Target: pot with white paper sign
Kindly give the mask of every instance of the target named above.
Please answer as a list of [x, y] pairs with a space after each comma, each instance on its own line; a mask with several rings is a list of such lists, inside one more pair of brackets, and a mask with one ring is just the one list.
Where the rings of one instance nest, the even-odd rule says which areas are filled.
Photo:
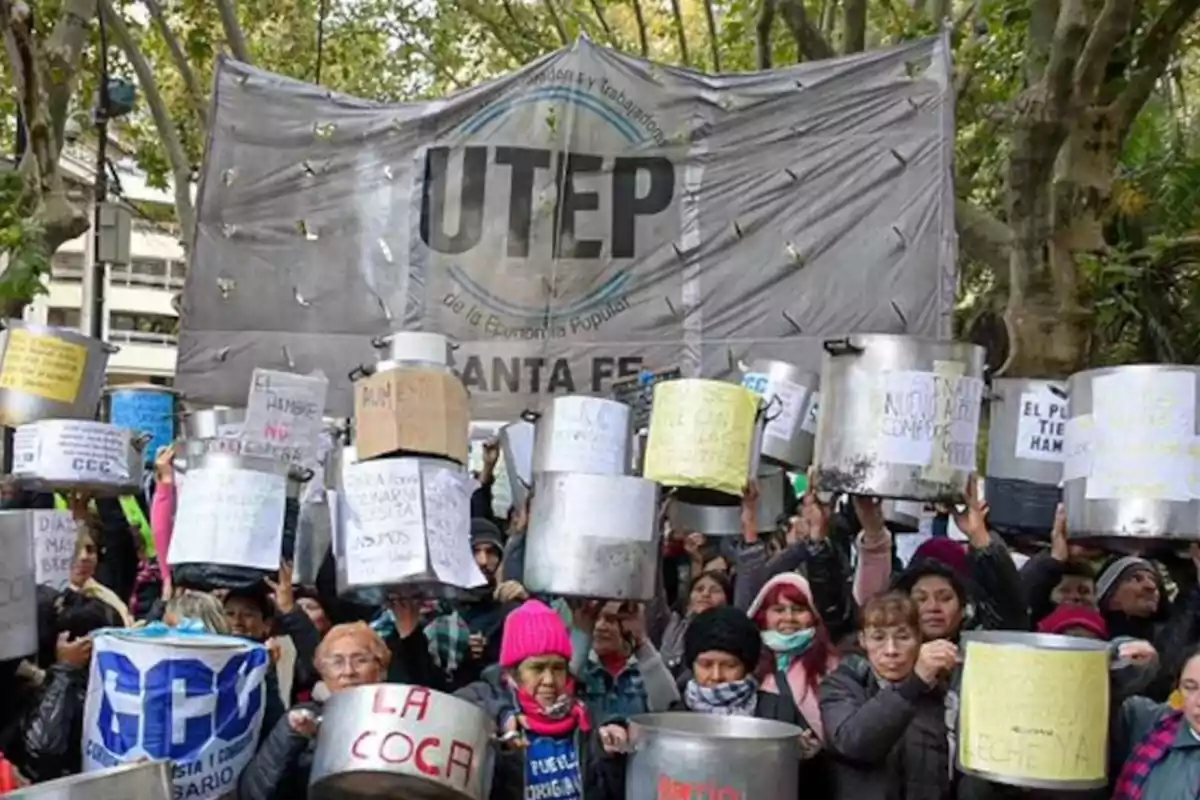
[[209, 590], [218, 588], [240, 590], [262, 587], [264, 578], [275, 574], [282, 560], [293, 560], [299, 509], [298, 500], [288, 492], [299, 493], [299, 484], [290, 490], [292, 467], [276, 460], [233, 453], [211, 452], [188, 460], [186, 479], [178, 483], [175, 521], [168, 556], [174, 585]]
[[553, 397], [543, 412], [526, 411], [522, 418], [535, 426], [532, 471], [534, 476], [546, 472], [570, 472], [612, 475], [627, 475], [631, 434], [630, 407], [622, 403], [602, 398], [579, 395]]
[[1200, 367], [1156, 364], [1102, 368], [1076, 373], [1068, 380], [1069, 416], [1064, 432], [1063, 496], [1070, 538], [1094, 540], [1111, 548], [1137, 550], [1156, 540], [1200, 541], [1200, 473], [1197, 469], [1197, 385], [1200, 380]]
[[140, 492], [144, 468], [143, 450], [151, 437], [115, 425], [87, 420], [44, 420], [17, 427], [13, 438], [13, 475], [23, 489], [38, 492], [85, 492], [94, 496], [113, 496]]
[[324, 705], [311, 768], [308, 796], [311, 800], [345, 800], [349, 798], [400, 797], [428, 800], [488, 800], [493, 774], [495, 723], [481, 708], [468, 701], [422, 687], [388, 683], [355, 687], [334, 693]]
[[48, 419], [91, 420], [95, 418], [105, 381], [107, 363], [110, 355], [119, 351], [118, 347], [69, 329], [53, 327], [16, 319], [6, 319], [0, 325], [4, 329], [3, 352], [0, 356], [0, 424], [11, 427]]
[[243, 441], [241, 437], [246, 415], [246, 409], [223, 406], [217, 406], [212, 408], [188, 412], [184, 414], [183, 427], [184, 439], [177, 443], [177, 453], [174, 465], [177, 473], [186, 476], [189, 462], [204, 458], [211, 454], [278, 460], [288, 464], [288, 499], [298, 499], [304, 486], [313, 477], [313, 470], [299, 463], [294, 452], [277, 452], [267, 453]]
[[413, 457], [358, 460], [353, 448], [345, 448], [336, 499], [337, 527], [334, 539], [338, 595], [361, 602], [381, 605], [389, 596], [453, 598], [485, 589], [488, 582], [476, 566], [470, 543], [470, 501], [476, 484], [461, 466], [440, 459]]
[[819, 400], [818, 392], [819, 376], [786, 362], [772, 359], [755, 359], [748, 365], [738, 363], [742, 373], [742, 386], [766, 399], [778, 398], [778, 412], [766, 423], [762, 437], [761, 453], [763, 458], [773, 463], [795, 471], [803, 471], [811, 464], [816, 432], [816, 414], [811, 412]]
[[821, 401], [816, 442], [816, 488], [821, 491], [924, 501], [957, 501], [964, 495], [969, 477], [975, 469], [984, 372], [984, 350], [978, 345], [889, 334], [858, 334], [825, 341], [821, 380]]
[[510, 496], [515, 507], [522, 507], [526, 501], [533, 483], [533, 456], [536, 438], [536, 429], [534, 423], [524, 418], [504, 425], [499, 432], [499, 444], [509, 482]]
[[1068, 396], [1065, 384], [1055, 381], [1005, 378], [992, 380], [987, 398], [989, 413], [986, 491], [989, 508], [988, 523], [1000, 533], [1025, 534], [1049, 537], [1053, 527], [1055, 511], [1062, 495], [1063, 443], [1068, 416]]
[[654, 482], [631, 476], [547, 473], [539, 476], [539, 484], [532, 501], [526, 542], [524, 584], [533, 593], [627, 601], [646, 601], [654, 599], [661, 532], [657, 523], [658, 491]]
[[31, 510], [0, 510], [0, 632], [0, 662], [36, 654], [38, 648], [35, 545], [35, 512]]

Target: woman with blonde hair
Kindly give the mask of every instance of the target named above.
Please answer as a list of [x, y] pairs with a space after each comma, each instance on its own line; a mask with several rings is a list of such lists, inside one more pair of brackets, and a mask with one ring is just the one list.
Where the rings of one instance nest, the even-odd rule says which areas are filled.
[[169, 626], [178, 626], [186, 620], [197, 620], [210, 633], [224, 635], [232, 635], [223, 606], [213, 595], [195, 590], [180, 590], [167, 602], [162, 619]]
[[385, 682], [392, 653], [379, 635], [362, 621], [337, 625], [330, 629], [316, 651], [315, 662], [325, 691], [314, 690], [314, 702], [297, 704], [274, 727], [263, 741], [257, 753], [240, 777], [238, 796], [242, 800], [268, 800], [306, 797], [315, 743], [319, 729], [319, 715], [323, 703], [316, 698], [355, 687]]

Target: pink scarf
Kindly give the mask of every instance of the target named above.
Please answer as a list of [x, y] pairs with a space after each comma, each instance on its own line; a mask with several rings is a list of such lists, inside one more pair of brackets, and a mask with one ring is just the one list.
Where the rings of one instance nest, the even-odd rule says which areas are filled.
[[[824, 735], [817, 692], [810, 687], [805, 667], [800, 659], [795, 659], [787, 671], [788, 685], [794, 697], [799, 711], [812, 730], [820, 740], [824, 742]], [[764, 691], [778, 695], [779, 691], [774, 674], [768, 674], [761, 685]], [[839, 660], [835, 657], [830, 657], [827, 662], [826, 673], [830, 672], [837, 667]]]
[[544, 709], [538, 701], [523, 688], [515, 687], [515, 694], [524, 719], [525, 727], [531, 732], [539, 736], [562, 737], [574, 732], [577, 728], [586, 735], [591, 729], [584, 704], [574, 697], [574, 680], [568, 679], [565, 688], [565, 693], [555, 705], [549, 709]]

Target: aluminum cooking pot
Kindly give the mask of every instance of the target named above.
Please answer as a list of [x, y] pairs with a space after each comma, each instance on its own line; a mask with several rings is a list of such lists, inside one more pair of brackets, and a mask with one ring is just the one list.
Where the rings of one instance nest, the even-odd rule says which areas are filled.
[[658, 800], [662, 798], [712, 798], [716, 800], [795, 800], [799, 796], [800, 728], [779, 722], [748, 717], [682, 712], [635, 715], [628, 726], [631, 751], [628, 762], [625, 787], [627, 800]]
[[176, 439], [180, 396], [173, 388], [151, 384], [126, 384], [104, 388], [101, 416], [102, 421], [149, 436], [149, 440], [142, 450], [143, 459], [146, 464], [152, 464], [159, 449], [170, 445]]
[[[741, 536], [741, 505], [714, 505], [688, 502], [677, 499], [672, 503], [674, 527], [678, 530], [701, 533], [712, 536]], [[780, 517], [788, 511], [788, 478], [782, 467], [762, 466], [757, 477], [759, 492], [757, 504], [758, 533], [776, 530]]]
[[411, 797], [426, 800], [488, 800], [493, 773], [495, 724], [481, 708], [467, 701], [421, 687], [398, 684], [381, 684], [350, 688], [333, 694], [323, 707], [321, 725], [311, 766], [309, 800], [344, 800], [351, 797]]
[[536, 429], [532, 422], [523, 419], [506, 424], [500, 429], [498, 438], [502, 456], [508, 477], [512, 504], [516, 507], [522, 507], [528, 498], [529, 491], [533, 484], [533, 457]]
[[1015, 378], [993, 380], [988, 395], [988, 446], [986, 480], [989, 508], [989, 524], [1001, 533], [1049, 536], [1052, 529], [1057, 505], [1060, 501], [1065, 430], [1068, 417], [1067, 387], [1061, 382]]
[[1200, 367], [1156, 364], [1103, 368], [1073, 374], [1068, 381], [1070, 405], [1064, 440], [1063, 496], [1070, 538], [1098, 540], [1114, 549], [1137, 549], [1154, 539], [1200, 541], [1200, 494], [1193, 469], [1197, 423], [1196, 399]]
[[105, 381], [107, 361], [110, 355], [119, 351], [118, 347], [71, 330], [8, 318], [1, 323], [5, 330], [3, 355], [0, 359], [0, 415], [0, 424], [11, 427], [47, 419], [94, 420]]
[[627, 474], [631, 433], [631, 408], [627, 405], [608, 399], [578, 395], [554, 397], [543, 412], [525, 412], [524, 419], [535, 426], [532, 468], [534, 476], [547, 472], [570, 472], [615, 475]]
[[0, 510], [0, 600], [4, 607], [4, 630], [0, 640], [0, 661], [22, 658], [37, 653], [38, 641], [35, 553], [35, 519], [33, 510]]
[[819, 376], [786, 362], [770, 359], [755, 359], [749, 365], [739, 364], [743, 373], [742, 385], [767, 400], [778, 397], [778, 411], [766, 424], [763, 432], [761, 452], [763, 458], [794, 471], [804, 471], [811, 463], [815, 441], [815, 427], [807, 423], [810, 408], [818, 401]]
[[846, 338], [826, 340], [821, 379], [821, 402], [816, 443], [816, 487], [821, 491], [923, 501], [958, 501], [964, 495], [970, 475], [976, 470], [976, 450], [983, 389], [984, 351], [978, 345], [889, 334], [855, 334]]
[[135, 798], [139, 800], [173, 800], [171, 761], [159, 761], [125, 765], [94, 772], [73, 775], [60, 779], [37, 784], [5, 794], [5, 800], [107, 800], [111, 798]]
[[112, 496], [141, 492], [144, 467], [143, 452], [150, 436], [106, 423], [73, 419], [69, 420], [43, 420], [20, 426], [13, 436], [13, 474], [22, 488], [32, 491], [49, 492], [83, 491], [96, 496]]
[[451, 353], [459, 346], [450, 342], [446, 336], [437, 333], [408, 331], [401, 331], [372, 339], [372, 346], [380, 353], [376, 364], [363, 364], [353, 369], [348, 376], [351, 382], [382, 372], [398, 369], [426, 369], [451, 372]]

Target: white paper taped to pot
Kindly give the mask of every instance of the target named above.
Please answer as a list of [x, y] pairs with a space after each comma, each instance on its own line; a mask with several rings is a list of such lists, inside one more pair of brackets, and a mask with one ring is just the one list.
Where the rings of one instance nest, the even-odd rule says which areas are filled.
[[1068, 402], [1044, 386], [1037, 391], [1021, 393], [1014, 456], [1019, 458], [1062, 463], [1065, 459], [1064, 443], [1066, 427], [1068, 423]]
[[974, 471], [975, 458], [983, 383], [976, 377], [958, 376], [951, 380], [937, 373], [909, 370], [886, 371], [879, 376], [879, 426], [876, 432], [879, 458], [882, 462], [953, 470]]
[[743, 376], [742, 385], [762, 397], [768, 403], [777, 398], [771, 417], [765, 425], [764, 436], [787, 440], [792, 439], [797, 429], [804, 421], [811, 389], [784, 378], [772, 378], [770, 374], [761, 372], [748, 372]]
[[320, 439], [324, 426], [325, 401], [329, 383], [322, 374], [303, 375], [260, 368], [253, 370], [246, 406], [247, 410], [241, 436], [245, 443], [263, 448], [294, 452], [299, 462], [306, 465], [316, 461]]
[[422, 469], [425, 525], [430, 558], [434, 573], [441, 582], [462, 588], [474, 588], [486, 584], [486, 579], [477, 566], [470, 543], [471, 497], [476, 485], [467, 473], [451, 467], [431, 466], [427, 463]]
[[422, 504], [420, 461], [409, 458], [389, 458], [344, 464], [339, 496], [340, 544], [345, 563], [347, 581], [360, 586], [392, 583], [426, 571], [425, 519]]
[[221, 467], [189, 469], [187, 481], [178, 488], [178, 503], [168, 555], [168, 564], [204, 563], [221, 564], [267, 570], [277, 569], [280, 562], [286, 503], [286, 476], [249, 469]]
[[0, 514], [0, 661], [31, 655], [37, 651], [37, 620], [34, 548], [30, 511], [11, 511]]
[[129, 460], [131, 435], [129, 430], [105, 423], [82, 420], [44, 420], [19, 427], [14, 434], [14, 474], [63, 483], [91, 484], [96, 483], [119, 485], [132, 479]]
[[35, 555], [35, 576], [38, 584], [49, 586], [57, 590], [65, 589], [69, 583], [79, 532], [79, 525], [71, 512], [54, 510], [34, 510], [33, 517]]
[[535, 427], [533, 465], [537, 472], [573, 472], [599, 474], [625, 474], [628, 468], [630, 433], [630, 406], [607, 399], [574, 395], [553, 399], [551, 407], [538, 421]]
[[1068, 419], [1064, 429], [1064, 463], [1063, 478], [1064, 482], [1088, 477], [1091, 473], [1093, 460], [1092, 449], [1094, 430], [1092, 415], [1081, 415]]

